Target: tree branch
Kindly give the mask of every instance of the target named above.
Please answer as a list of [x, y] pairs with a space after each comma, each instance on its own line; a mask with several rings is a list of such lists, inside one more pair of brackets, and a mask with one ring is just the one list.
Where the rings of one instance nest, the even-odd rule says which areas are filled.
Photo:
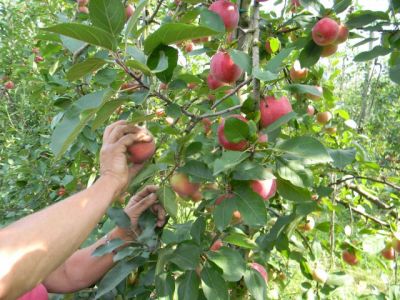
[[[253, 70], [255, 70], [259, 68], [259, 45], [260, 41], [259, 40], [260, 35], [259, 22], [260, 19], [259, 10], [260, 9], [258, 0], [254, 0], [253, 9], [252, 24], [252, 28], [254, 31], [253, 35], [252, 48], [252, 56]], [[253, 96], [255, 101], [254, 102], [255, 108], [259, 107], [260, 99], [260, 81], [255, 76], [253, 79]]]
[[211, 109], [213, 109], [215, 108], [221, 103], [230, 97], [234, 94], [244, 86], [248, 84], [252, 81], [252, 78], [248, 78], [248, 79], [244, 81], [235, 87], [231, 92], [227, 94], [223, 97], [215, 102], [212, 106]]
[[165, 0], [159, 0], [155, 9], [153, 13], [150, 17], [147, 18], [146, 23], [149, 24], [153, 21], [162, 5], [164, 1]]

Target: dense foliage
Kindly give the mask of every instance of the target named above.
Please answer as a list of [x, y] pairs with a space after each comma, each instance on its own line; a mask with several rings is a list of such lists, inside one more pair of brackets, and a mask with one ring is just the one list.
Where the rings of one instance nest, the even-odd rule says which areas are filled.
[[[319, 298], [339, 299], [363, 298], [396, 299], [400, 293], [397, 276], [397, 253], [391, 249], [399, 250], [398, 207], [400, 203], [400, 139], [400, 43], [399, 20], [400, 0], [391, 0], [387, 12], [365, 10], [350, 0], [332, 1], [325, 8], [318, 0], [274, 1], [275, 11], [266, 11], [262, 2], [236, 1], [240, 15], [229, 15], [223, 7], [237, 8], [227, 1], [207, 2], [191, 0], [169, 2], [148, 0], [132, 3], [118, 0], [62, 1], [0, 1], [0, 73], [2, 84], [0, 95], [0, 224], [4, 225], [83, 189], [96, 179], [101, 136], [105, 126], [116, 119], [127, 119], [147, 127], [156, 138], [157, 152], [128, 188], [131, 194], [149, 182], [161, 185], [159, 197], [171, 218], [163, 231], [154, 231], [154, 218], [146, 214], [141, 221], [144, 230], [137, 247], [128, 247], [115, 256], [116, 266], [92, 289], [77, 293], [76, 298], [96, 297], [131, 299], [265, 299]], [[92, 239], [125, 216], [113, 211], [92, 235]], [[341, 41], [337, 53], [338, 33], [332, 33], [332, 24], [345, 24], [350, 32], [349, 39]], [[319, 30], [334, 36], [329, 42], [321, 41]], [[325, 17], [330, 17], [328, 29], [316, 26]], [[100, 250], [106, 253], [114, 250], [111, 246]], [[124, 207], [120, 200], [115, 207]]]

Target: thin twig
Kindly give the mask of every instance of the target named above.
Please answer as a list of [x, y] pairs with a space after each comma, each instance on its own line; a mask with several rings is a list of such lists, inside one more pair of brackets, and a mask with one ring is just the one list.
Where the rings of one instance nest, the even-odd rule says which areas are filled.
[[227, 94], [223, 97], [215, 102], [212, 106], [211, 109], [213, 109], [215, 108], [221, 103], [230, 97], [234, 94], [244, 86], [248, 84], [252, 81], [252, 78], [248, 78], [248, 79], [244, 81], [235, 87], [231, 92]]
[[148, 18], [147, 17], [146, 23], [149, 24], [153, 21], [162, 5], [164, 1], [165, 0], [159, 0], [157, 5], [152, 15]]

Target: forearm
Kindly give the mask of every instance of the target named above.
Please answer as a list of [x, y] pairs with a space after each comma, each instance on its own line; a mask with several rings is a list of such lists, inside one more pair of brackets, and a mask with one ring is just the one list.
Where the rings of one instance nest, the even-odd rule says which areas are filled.
[[36, 213], [26, 217], [0, 231], [0, 299], [13, 299], [34, 287], [67, 259], [84, 241], [100, 219], [116, 195], [118, 187], [115, 180], [103, 177], [98, 180], [92, 187]]
[[[44, 284], [49, 292], [60, 293], [68, 293], [77, 291], [91, 286], [102, 278], [114, 265], [112, 253], [101, 256], [92, 256], [92, 254], [96, 248], [106, 243], [106, 239], [103, 238], [88, 247], [78, 250], [59, 267], [44, 280]], [[110, 240], [117, 239], [121, 239], [127, 241], [121, 248], [128, 245], [132, 238], [132, 236], [128, 236], [125, 231], [119, 228], [116, 228], [107, 235]]]

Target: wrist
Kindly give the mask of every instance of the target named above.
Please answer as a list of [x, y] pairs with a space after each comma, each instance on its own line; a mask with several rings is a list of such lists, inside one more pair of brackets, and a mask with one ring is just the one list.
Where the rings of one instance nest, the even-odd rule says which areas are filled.
[[124, 186], [123, 182], [116, 177], [110, 174], [104, 174], [100, 176], [96, 183], [103, 186], [103, 185], [109, 187], [111, 190], [114, 196], [115, 197], [119, 196], [122, 192], [124, 188]]

